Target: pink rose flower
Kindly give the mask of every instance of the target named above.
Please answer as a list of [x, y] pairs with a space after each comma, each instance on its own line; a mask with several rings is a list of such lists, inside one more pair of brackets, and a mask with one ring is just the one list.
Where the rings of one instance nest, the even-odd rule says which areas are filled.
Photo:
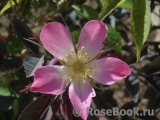
[[66, 27], [60, 23], [56, 22], [51, 22], [45, 25], [42, 29], [40, 35], [40, 39], [42, 43], [46, 50], [59, 60], [62, 65], [51, 65], [44, 66], [36, 70], [34, 76], [34, 81], [32, 85], [30, 90], [33, 92], [38, 92], [42, 93], [47, 94], [59, 95], [64, 92], [67, 84], [70, 83], [69, 88], [69, 97], [74, 108], [77, 109], [81, 109], [82, 113], [80, 114], [81, 118], [85, 120], [87, 119], [87, 115], [86, 111], [89, 106], [90, 108], [92, 97], [95, 97], [95, 91], [89, 81], [94, 80], [102, 84], [107, 85], [111, 85], [117, 81], [127, 77], [131, 72], [130, 67], [124, 62], [119, 59], [111, 57], [104, 58], [100, 59], [94, 59], [98, 54], [103, 47], [103, 43], [107, 35], [108, 29], [105, 23], [96, 20], [92, 20], [87, 22], [83, 28], [80, 35], [77, 47], [75, 51], [70, 34]]

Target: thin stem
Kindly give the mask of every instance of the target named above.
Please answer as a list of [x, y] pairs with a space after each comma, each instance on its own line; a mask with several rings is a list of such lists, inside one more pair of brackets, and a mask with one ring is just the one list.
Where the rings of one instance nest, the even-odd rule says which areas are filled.
[[30, 85], [24, 86], [26, 87], [18, 92], [22, 92], [21, 93], [29, 90], [32, 84], [28, 84]]
[[15, 72], [21, 69], [22, 67], [23, 69], [23, 65], [21, 65], [21, 66], [15, 69]]
[[37, 43], [29, 39], [23, 38], [26, 40], [40, 47], [44, 49], [44, 47]]
[[6, 57], [15, 58], [19, 58], [24, 59], [26, 57], [24, 56], [8, 56]]
[[[97, 54], [94, 58], [84, 64], [87, 64], [94, 60], [101, 54], [102, 54], [103, 50], [101, 53]], [[106, 48], [107, 49], [114, 46], [116, 44], [116, 40], [115, 42]]]
[[[59, 15], [62, 19], [66, 27], [70, 33], [71, 33], [63, 17], [60, 13]], [[72, 43], [74, 47], [74, 49], [77, 55], [77, 50], [74, 43], [74, 40], [72, 38]]]

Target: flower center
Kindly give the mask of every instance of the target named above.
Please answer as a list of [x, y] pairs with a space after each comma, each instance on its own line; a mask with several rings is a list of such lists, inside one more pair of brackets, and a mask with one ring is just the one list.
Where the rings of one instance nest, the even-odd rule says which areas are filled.
[[71, 66], [72, 71], [76, 73], [81, 73], [85, 72], [85, 63], [84, 62], [79, 60], [78, 58], [74, 63], [73, 61], [73, 64]]
[[73, 49], [70, 54], [66, 54], [67, 59], [66, 61], [62, 60], [61, 63], [64, 67], [65, 68], [63, 68], [66, 73], [67, 73], [67, 77], [65, 79], [70, 81], [71, 82], [73, 80], [77, 80], [79, 82], [83, 81], [84, 84], [87, 81], [85, 80], [90, 80], [89, 77], [91, 78], [92, 76], [95, 72], [94, 68], [93, 70], [90, 63], [90, 61], [89, 63], [90, 59], [88, 53], [84, 53], [83, 48], [84, 50], [84, 46], [76, 53], [78, 54], [76, 54]]

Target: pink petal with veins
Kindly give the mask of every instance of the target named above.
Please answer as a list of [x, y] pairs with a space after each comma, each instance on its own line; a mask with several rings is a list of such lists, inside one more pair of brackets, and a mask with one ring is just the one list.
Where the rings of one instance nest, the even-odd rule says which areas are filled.
[[34, 77], [34, 81], [31, 87], [30, 91], [35, 92], [43, 93], [45, 94], [49, 94], [58, 95], [62, 93], [66, 87], [67, 83], [69, 83], [65, 80], [65, 74], [63, 70], [63, 66], [56, 66], [50, 65], [48, 66], [44, 66], [36, 70]]
[[106, 25], [105, 24], [105, 23], [95, 20], [93, 20], [88, 22], [87, 22], [84, 27], [83, 27], [79, 38], [78, 45], [78, 50], [82, 50], [81, 49], [84, 45], [84, 53], [88, 53], [91, 59], [95, 57], [100, 51], [103, 47], [104, 46], [103, 43], [104, 42], [108, 32], [108, 29]]
[[89, 108], [91, 104], [92, 98], [92, 97], [96, 97], [94, 96], [96, 95], [94, 90], [91, 85], [87, 80], [86, 83], [81, 82], [73, 81], [69, 87], [69, 97], [74, 108], [76, 110], [80, 111], [80, 114], [79, 114], [83, 120], [86, 120], [88, 115], [87, 114], [87, 108]]
[[66, 54], [69, 54], [70, 53], [72, 49], [74, 49], [72, 41], [72, 39], [69, 32], [66, 27], [62, 24], [57, 22], [51, 22], [49, 23], [44, 26], [43, 27], [40, 34], [40, 39], [42, 43], [46, 50], [52, 54], [52, 55], [61, 60], [64, 59], [66, 59]]
[[92, 78], [97, 81], [101, 83], [102, 84], [106, 85], [110, 85], [114, 83], [119, 80], [121, 80], [131, 74], [131, 70], [129, 66], [127, 65], [129, 64], [127, 64], [121, 60], [117, 58], [109, 57], [105, 58], [104, 58], [92, 61], [91, 63], [96, 72], [93, 76]]

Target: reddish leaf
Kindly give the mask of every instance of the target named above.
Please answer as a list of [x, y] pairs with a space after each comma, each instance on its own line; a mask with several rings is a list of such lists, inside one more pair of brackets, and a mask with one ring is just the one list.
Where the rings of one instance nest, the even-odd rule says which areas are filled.
[[28, 26], [23, 22], [15, 15], [14, 16], [12, 20], [12, 25], [18, 37], [23, 44], [24, 44], [31, 54], [36, 54], [36, 56], [39, 52], [39, 47], [36, 45], [30, 42], [25, 40], [25, 39], [29, 39], [35, 41], [33, 42], [38, 42], [34, 36], [32, 32]]
[[0, 67], [3, 66], [7, 57], [7, 54], [6, 56], [7, 52], [7, 47], [4, 41], [0, 38]]
[[60, 107], [62, 116], [63, 116], [65, 120], [71, 120], [72, 119], [73, 107], [70, 101], [68, 94], [68, 88], [62, 95], [62, 102], [63, 102]]
[[51, 119], [56, 113], [60, 106], [60, 102], [58, 98], [57, 100], [58, 96], [54, 101], [53, 100], [52, 98], [53, 103], [50, 105], [49, 106], [47, 111], [40, 120], [51, 120]]
[[54, 115], [52, 115], [53, 117], [59, 108], [60, 106], [60, 101], [61, 100], [57, 99], [51, 104], [52, 110], [52, 114]]
[[55, 97], [56, 96], [48, 95], [43, 95], [37, 99], [27, 106], [18, 119], [19, 120], [46, 120], [46, 118], [48, 118], [52, 116], [51, 112], [52, 113], [53, 112], [49, 109], [52, 102], [52, 105], [55, 101], [53, 103], [53, 101]]

